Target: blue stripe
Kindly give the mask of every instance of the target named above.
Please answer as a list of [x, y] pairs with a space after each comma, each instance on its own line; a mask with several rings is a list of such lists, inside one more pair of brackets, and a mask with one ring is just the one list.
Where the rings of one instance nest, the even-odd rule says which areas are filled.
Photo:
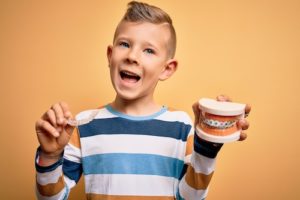
[[107, 104], [106, 109], [109, 111], [113, 114], [122, 118], [125, 118], [131, 120], [149, 120], [154, 118], [158, 116], [167, 111], [167, 107], [165, 106], [162, 107], [161, 110], [151, 115], [145, 116], [135, 116], [127, 115], [123, 113], [119, 112], [111, 107], [112, 106], [108, 105]]
[[130, 120], [124, 118], [116, 117], [117, 118], [96, 119], [87, 124], [83, 125], [79, 127], [80, 137], [87, 137], [96, 135], [107, 134], [130, 134], [145, 135], [149, 135], [165, 137], [169, 137], [177, 139], [181, 139], [183, 141], [187, 141], [187, 136], [191, 128], [191, 125], [185, 124], [182, 122], [174, 121], [176, 122], [171, 122], [153, 119], [153, 120], [140, 121], [136, 121]]
[[196, 132], [195, 131], [194, 138], [194, 151], [200, 154], [209, 158], [215, 158], [223, 145], [224, 144], [218, 143], [214, 143], [206, 141], [197, 136]]
[[[55, 169], [61, 165], [62, 165], [63, 161], [63, 157], [61, 157], [58, 161], [53, 164], [49, 166], [42, 166], [38, 165], [38, 163], [36, 161], [37, 161], [37, 157], [39, 156], [41, 149], [42, 148], [38, 147], [35, 158], [35, 167], [37, 172], [42, 173], [50, 172], [55, 170]], [[62, 154], [63, 156], [63, 153]]]
[[67, 185], [66, 183], [65, 186], [66, 190], [63, 197], [63, 200], [67, 200], [69, 196], [70, 190], [68, 186]]
[[179, 178], [179, 180], [181, 180], [185, 174], [187, 170], [188, 166], [187, 164], [184, 164], [181, 174]]
[[65, 159], [63, 161], [63, 171], [64, 175], [65, 175], [72, 180], [73, 180], [77, 183], [79, 180], [82, 173], [82, 167], [81, 163], [78, 163]]
[[149, 154], [138, 154], [116, 153], [112, 153], [110, 154], [100, 154], [88, 156], [82, 158], [83, 166], [83, 171], [85, 175], [92, 174], [134, 174], [153, 175], [157, 175], [169, 177], [179, 178], [183, 168], [184, 162], [181, 160], [169, 157], [162, 156]]
[[179, 189], [180, 188], [177, 188], [176, 199], [177, 200], [185, 200], [180, 194]]

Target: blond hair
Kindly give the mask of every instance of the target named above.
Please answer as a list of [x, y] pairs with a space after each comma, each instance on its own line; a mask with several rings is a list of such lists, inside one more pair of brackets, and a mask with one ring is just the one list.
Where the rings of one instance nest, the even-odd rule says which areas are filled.
[[[140, 2], [134, 1], [128, 2], [128, 6], [127, 10], [120, 23], [124, 21], [129, 22], [149, 22], [155, 24], [160, 24], [164, 23], [168, 24], [170, 32], [170, 38], [168, 44], [168, 52], [170, 57], [173, 58], [175, 54], [176, 48], [176, 33], [172, 23], [172, 19], [170, 17], [166, 12], [159, 8], [155, 6]], [[117, 33], [118, 28], [117, 26], [115, 33], [114, 39], [114, 41]]]

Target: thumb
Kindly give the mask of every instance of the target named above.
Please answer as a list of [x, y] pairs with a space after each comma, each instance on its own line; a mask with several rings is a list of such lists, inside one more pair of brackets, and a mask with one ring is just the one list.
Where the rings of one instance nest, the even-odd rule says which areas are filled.
[[217, 101], [224, 101], [231, 102], [232, 101], [231, 98], [226, 95], [218, 95], [216, 98]]
[[72, 125], [67, 124], [64, 129], [65, 129], [65, 132], [70, 136], [71, 136], [74, 130], [75, 126], [70, 126]]
[[67, 118], [67, 119], [64, 120], [64, 129], [68, 135], [69, 134], [71, 136], [74, 130], [75, 126], [69, 123], [69, 120], [73, 121], [74, 120], [76, 121], [72, 114], [70, 112], [69, 115]]
[[195, 119], [194, 124], [195, 127], [199, 121], [200, 110], [199, 106], [199, 102], [195, 102], [192, 107], [193, 109]]
[[65, 126], [64, 126], [62, 131], [60, 135], [57, 139], [57, 141], [59, 145], [59, 146], [64, 147], [69, 141], [71, 137], [74, 130], [74, 127], [70, 126], [71, 125], [67, 125]]

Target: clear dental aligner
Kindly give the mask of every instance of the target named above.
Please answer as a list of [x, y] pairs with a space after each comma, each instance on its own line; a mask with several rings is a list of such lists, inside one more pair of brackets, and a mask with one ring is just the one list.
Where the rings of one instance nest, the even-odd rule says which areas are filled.
[[79, 120], [73, 119], [69, 119], [67, 120], [67, 124], [71, 126], [75, 126], [77, 127], [88, 123], [93, 120], [98, 113], [98, 110], [94, 110], [90, 112], [92, 113], [86, 118]]
[[76, 127], [81, 125], [85, 123], [82, 122], [82, 120], [70, 119], [68, 119], [67, 122], [68, 125], [72, 126], [76, 126]]

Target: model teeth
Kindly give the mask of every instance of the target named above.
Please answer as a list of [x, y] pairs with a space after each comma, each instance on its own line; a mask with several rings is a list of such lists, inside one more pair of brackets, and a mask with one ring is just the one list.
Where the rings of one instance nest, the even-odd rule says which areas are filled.
[[219, 129], [224, 129], [229, 128], [233, 126], [235, 124], [236, 120], [226, 121], [225, 122], [209, 119], [203, 119], [203, 123], [211, 127]]

